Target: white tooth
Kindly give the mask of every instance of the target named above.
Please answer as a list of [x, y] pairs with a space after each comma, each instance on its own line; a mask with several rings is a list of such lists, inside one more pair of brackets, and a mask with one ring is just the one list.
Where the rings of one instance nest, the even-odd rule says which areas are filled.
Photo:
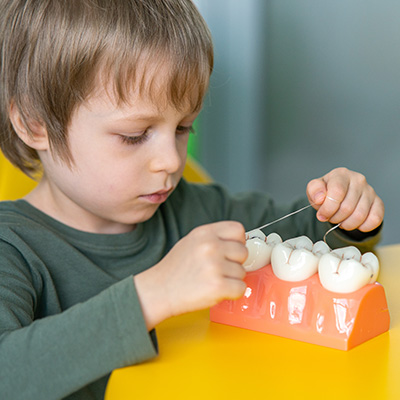
[[371, 269], [372, 273], [371, 274], [369, 283], [375, 283], [379, 274], [379, 261], [376, 255], [370, 252], [366, 252], [368, 253], [363, 254], [361, 261], [362, 264], [367, 267]]
[[330, 291], [340, 293], [350, 293], [358, 290], [367, 284], [376, 282], [379, 271], [379, 262], [377, 257], [372, 253], [365, 253], [362, 257], [359, 250], [352, 246], [334, 250], [330, 253], [323, 255], [320, 260], [318, 269], [320, 282], [324, 288]]
[[260, 230], [256, 229], [251, 231], [246, 234], [246, 246], [248, 250], [248, 256], [243, 266], [246, 271], [254, 271], [266, 265], [270, 264], [271, 260], [271, 254], [273, 247], [277, 244], [282, 242], [281, 238], [277, 233], [272, 233], [267, 236]]
[[347, 246], [349, 247], [345, 247], [332, 250], [333, 253], [338, 255], [340, 257], [347, 260], [354, 259], [360, 261], [362, 256], [361, 253], [356, 247], [352, 246]]
[[319, 257], [323, 257], [321, 256], [323, 255], [330, 252], [331, 250], [327, 244], [323, 241], [318, 241], [314, 243], [313, 247], [312, 252]]
[[318, 269], [318, 263], [321, 255], [329, 251], [329, 247], [323, 242], [317, 242], [315, 249], [311, 240], [306, 236], [299, 236], [301, 237], [290, 239], [275, 246], [272, 252], [271, 261], [272, 268], [274, 273], [279, 279], [292, 282], [305, 280], [316, 273]]

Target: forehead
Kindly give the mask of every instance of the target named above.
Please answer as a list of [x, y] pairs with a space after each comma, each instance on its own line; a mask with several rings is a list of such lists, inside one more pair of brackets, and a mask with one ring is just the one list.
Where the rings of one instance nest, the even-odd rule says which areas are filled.
[[132, 68], [128, 65], [117, 69], [108, 67], [102, 67], [94, 80], [94, 84], [88, 99], [101, 98], [117, 106], [134, 106], [139, 102], [157, 110], [161, 111], [171, 107], [181, 112], [192, 113], [200, 111], [209, 80], [209, 76], [205, 77], [193, 68], [180, 75], [176, 66], [173, 62], [159, 58], [154, 62], [147, 57]]
[[[162, 117], [172, 116], [179, 119], [187, 117], [195, 117], [200, 110], [194, 107], [189, 98], [181, 100], [180, 107], [177, 107], [169, 101], [167, 90], [162, 84], [162, 80], [160, 76], [156, 77], [159, 85], [153, 85], [152, 91], [145, 88], [140, 88], [134, 85], [125, 92], [123, 98], [120, 97], [114, 86], [114, 82], [109, 80], [107, 82], [99, 83], [93, 92], [81, 106], [95, 117], [116, 122], [134, 120], [147, 120]], [[83, 110], [79, 106], [76, 111]]]

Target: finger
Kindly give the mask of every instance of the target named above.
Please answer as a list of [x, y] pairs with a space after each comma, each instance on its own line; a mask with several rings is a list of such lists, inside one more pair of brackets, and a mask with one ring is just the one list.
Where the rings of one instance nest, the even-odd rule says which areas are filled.
[[222, 221], [213, 223], [200, 226], [193, 229], [188, 235], [197, 243], [208, 242], [215, 239], [230, 241], [229, 240], [241, 242], [242, 244], [246, 244], [245, 231], [244, 227], [241, 223], [234, 221]]
[[225, 289], [221, 291], [221, 296], [219, 300], [220, 301], [226, 299], [232, 299], [232, 300], [240, 298], [244, 293], [246, 289], [247, 286], [242, 280], [236, 279], [227, 278], [225, 281], [224, 288]]
[[[322, 204], [324, 202], [326, 195], [327, 189], [326, 184], [322, 177], [317, 179], [314, 179], [309, 182], [307, 186], [306, 192], [308, 199], [310, 203], [318, 206]], [[319, 207], [314, 207], [315, 209], [319, 209]]]
[[[350, 182], [345, 179], [332, 179], [327, 182], [327, 190], [326, 197], [324, 201], [319, 209], [317, 214], [317, 218], [321, 221], [330, 221], [334, 223], [331, 219], [339, 210], [341, 207], [343, 202], [348, 194], [348, 191]], [[349, 195], [354, 199], [361, 194], [355, 191]], [[346, 204], [351, 204], [351, 199], [349, 198]], [[336, 222], [339, 223], [340, 221]]]
[[370, 197], [365, 194], [363, 194], [358, 200], [352, 196], [348, 196], [353, 198], [344, 200], [339, 210], [329, 221], [335, 224], [341, 222], [341, 228], [347, 230], [352, 230], [356, 229], [365, 222], [368, 217], [373, 201]]
[[377, 196], [370, 209], [368, 216], [364, 222], [357, 228], [363, 232], [367, 232], [371, 231], [381, 225], [384, 217], [384, 212], [385, 210], [383, 201]]
[[338, 207], [337, 211], [329, 218], [329, 222], [334, 224], [341, 223], [341, 227], [345, 229], [346, 224], [358, 227], [366, 217], [368, 213], [371, 206], [373, 197], [368, 195], [368, 190], [363, 192], [358, 190], [349, 190], [346, 194], [345, 198], [340, 203], [333, 198], [327, 197], [327, 201], [328, 200], [335, 202]]
[[224, 277], [234, 279], [243, 280], [246, 275], [246, 272], [242, 265], [234, 262], [226, 262], [223, 267], [222, 269], [222, 273]]
[[225, 257], [226, 260], [240, 264], [243, 264], [246, 260], [248, 256], [248, 251], [247, 247], [243, 244], [236, 241], [231, 241], [223, 240], [221, 244], [223, 253]]
[[238, 241], [244, 244], [246, 243], [245, 230], [244, 226], [240, 222], [234, 221], [221, 221], [213, 224], [216, 228], [216, 233], [219, 238], [223, 240], [227, 240]]
[[323, 221], [321, 222], [329, 221], [333, 222], [332, 218], [338, 211], [340, 207], [340, 202], [334, 198], [333, 197], [329, 197], [327, 196], [325, 200], [321, 206], [319, 208], [316, 217], [317, 215], [318, 220]]

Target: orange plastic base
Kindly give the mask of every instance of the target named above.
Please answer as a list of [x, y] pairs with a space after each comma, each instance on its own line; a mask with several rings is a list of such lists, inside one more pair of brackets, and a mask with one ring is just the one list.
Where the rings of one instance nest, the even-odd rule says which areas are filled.
[[342, 350], [348, 350], [378, 335], [389, 330], [390, 318], [384, 288], [378, 283], [370, 284], [355, 292], [347, 294], [332, 293], [323, 288], [317, 274], [302, 282], [288, 282], [280, 280], [273, 274], [271, 266], [269, 265], [256, 271], [248, 273], [245, 279], [247, 288], [243, 297], [235, 301], [224, 301], [210, 309], [210, 317], [211, 321], [261, 332]]

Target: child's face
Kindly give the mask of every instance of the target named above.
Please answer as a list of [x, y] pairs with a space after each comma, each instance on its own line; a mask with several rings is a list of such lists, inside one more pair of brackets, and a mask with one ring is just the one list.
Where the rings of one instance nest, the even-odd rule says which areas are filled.
[[190, 111], [180, 112], [169, 106], [159, 109], [149, 101], [138, 96], [132, 98], [129, 105], [116, 106], [105, 93], [100, 93], [77, 108], [72, 117], [68, 132], [68, 141], [73, 161], [72, 168], [52, 157], [50, 148], [40, 153], [45, 173], [42, 181], [33, 195], [40, 200], [33, 205], [42, 204], [39, 208], [63, 222], [78, 229], [98, 233], [122, 233], [133, 229], [135, 224], [149, 219], [176, 187], [182, 175], [187, 153], [187, 145], [190, 128], [198, 114]]

